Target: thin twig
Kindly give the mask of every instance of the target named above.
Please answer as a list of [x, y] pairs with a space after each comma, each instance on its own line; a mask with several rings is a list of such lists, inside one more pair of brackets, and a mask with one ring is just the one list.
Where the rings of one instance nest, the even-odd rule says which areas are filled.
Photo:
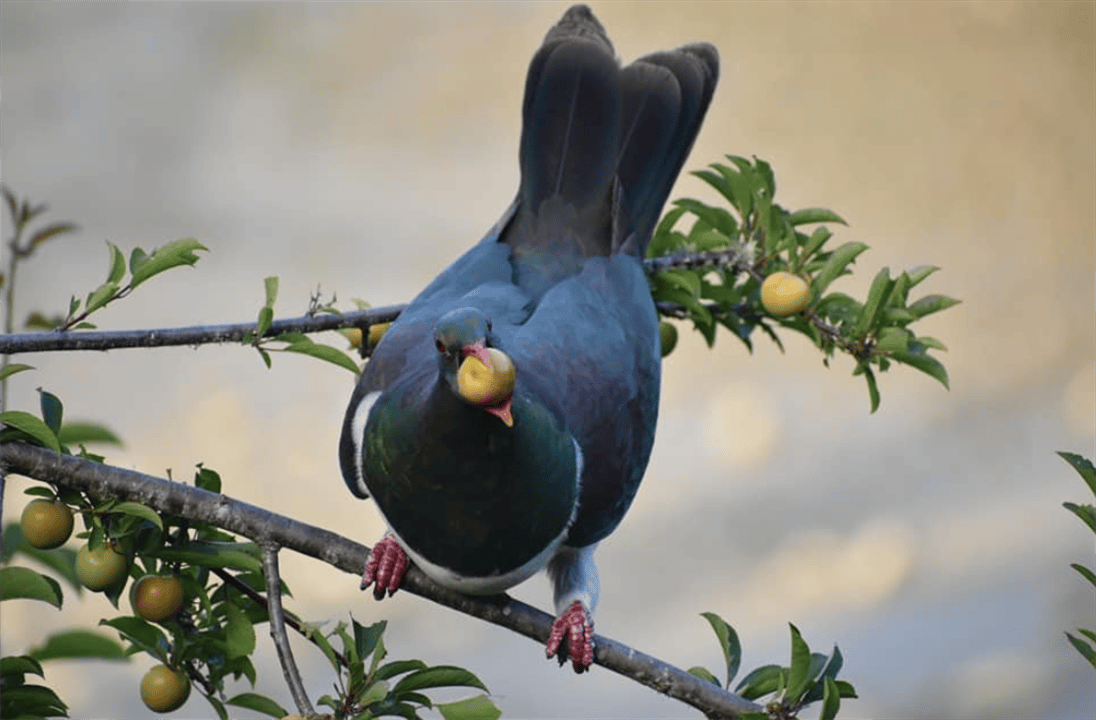
[[295, 662], [284, 625], [284, 615], [281, 602], [281, 582], [278, 564], [278, 546], [273, 543], [262, 543], [263, 565], [267, 589], [268, 616], [270, 623], [270, 631], [285, 678], [296, 705], [301, 714], [307, 717], [315, 716], [315, 711], [311, 703]]
[[[113, 467], [70, 456], [60, 456], [50, 450], [21, 443], [0, 444], [0, 467], [35, 479], [85, 491], [94, 490], [143, 503], [159, 512], [205, 522], [261, 543], [272, 543], [320, 560], [360, 578], [370, 549], [345, 537], [225, 496], [125, 469]], [[764, 712], [762, 707], [662, 661], [604, 636], [595, 636], [594, 663], [625, 676], [700, 710], [707, 716], [734, 718], [746, 712]], [[403, 578], [400, 589], [513, 631], [544, 644], [551, 630], [552, 616], [506, 595], [474, 598], [437, 585], [413, 565]]]

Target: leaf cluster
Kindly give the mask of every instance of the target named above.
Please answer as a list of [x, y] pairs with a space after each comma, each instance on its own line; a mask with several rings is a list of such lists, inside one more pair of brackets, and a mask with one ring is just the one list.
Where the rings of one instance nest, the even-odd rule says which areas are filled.
[[[1066, 632], [1067, 639], [1096, 670], [1096, 628], [1078, 628], [1077, 631], [1084, 639]], [[1096, 469], [1091, 461], [1075, 453], [1060, 451], [1058, 453], [1081, 477], [1096, 498]], [[1062, 505], [1081, 520], [1092, 532], [1096, 535], [1096, 505], [1066, 502]], [[1077, 563], [1072, 563], [1071, 567], [1096, 589], [1096, 569]]]
[[[812, 652], [795, 625], [789, 624], [791, 632], [791, 655], [788, 667], [771, 664], [759, 667], [746, 674], [733, 691], [749, 701], [771, 696], [764, 703], [766, 714], [744, 714], [743, 719], [762, 720], [766, 718], [787, 719], [793, 718], [808, 705], [821, 701], [820, 720], [830, 720], [838, 714], [841, 698], [857, 698], [856, 692], [851, 683], [836, 678], [843, 664], [843, 658], [836, 644], [830, 656]], [[722, 684], [712, 672], [700, 665], [689, 669], [689, 673], [729, 690], [739, 670], [742, 657], [742, 651], [736, 631], [716, 613], [706, 612], [701, 614], [710, 624], [723, 652], [726, 669], [726, 681]]]
[[[388, 654], [383, 639], [386, 620], [365, 627], [352, 618], [350, 625], [340, 622], [331, 632], [324, 634], [316, 627], [306, 628], [307, 636], [319, 647], [337, 673], [336, 694], [322, 696], [317, 702], [331, 709], [335, 720], [368, 720], [379, 717], [392, 716], [418, 720], [420, 710], [436, 709], [447, 720], [496, 720], [502, 714], [485, 693], [449, 703], [435, 703], [421, 691], [433, 688], [450, 687], [469, 687], [487, 691], [486, 686], [470, 671], [454, 666], [429, 666], [421, 660], [399, 660], [384, 662]], [[336, 641], [341, 647], [341, 653], [334, 649]]]
[[[946, 367], [929, 351], [947, 349], [937, 338], [916, 335], [909, 326], [926, 316], [953, 306], [959, 301], [943, 295], [929, 295], [911, 300], [909, 292], [939, 268], [922, 266], [893, 276], [887, 267], [877, 272], [864, 301], [828, 289], [835, 280], [851, 273], [851, 265], [869, 246], [856, 241], [831, 247], [832, 233], [824, 223], [846, 223], [837, 213], [818, 207], [789, 212], [774, 201], [776, 183], [769, 163], [728, 154], [730, 165], [716, 162], [695, 174], [718, 192], [727, 206], [712, 205], [692, 198], [676, 199], [657, 227], [647, 252], [657, 268], [650, 278], [652, 294], [663, 316], [690, 320], [711, 347], [721, 325], [752, 350], [752, 334], [759, 328], [783, 350], [777, 327], [806, 335], [823, 353], [826, 364], [838, 349], [856, 361], [854, 373], [866, 377], [872, 412], [878, 408], [880, 397], [874, 371], [887, 371], [893, 362], [907, 364], [948, 386]], [[809, 301], [805, 312], [781, 319], [766, 313], [759, 294], [765, 278], [777, 272], [788, 272], [805, 279], [809, 286]], [[688, 233], [675, 228], [687, 214], [694, 219]]]

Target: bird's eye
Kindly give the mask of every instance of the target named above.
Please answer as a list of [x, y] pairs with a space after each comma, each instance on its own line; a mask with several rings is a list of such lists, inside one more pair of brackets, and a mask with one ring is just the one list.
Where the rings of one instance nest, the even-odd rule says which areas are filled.
[[435, 344], [437, 351], [442, 354], [445, 354], [447, 350], [445, 345], [440, 339], [436, 339]]

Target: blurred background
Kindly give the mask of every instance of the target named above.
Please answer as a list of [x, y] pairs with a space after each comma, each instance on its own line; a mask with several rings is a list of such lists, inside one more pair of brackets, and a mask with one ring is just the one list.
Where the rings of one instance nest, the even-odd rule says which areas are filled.
[[[782, 206], [828, 206], [848, 220], [834, 241], [862, 240], [872, 246], [837, 288], [861, 296], [878, 267], [942, 266], [918, 291], [952, 294], [964, 304], [921, 323], [919, 331], [945, 340], [952, 390], [903, 366], [881, 377], [882, 407], [871, 416], [866, 389], [845, 358], [826, 369], [808, 341], [789, 336], [785, 355], [760, 336], [753, 355], [724, 333], [712, 351], [688, 329], [667, 363], [658, 436], [646, 480], [627, 519], [598, 552], [603, 588], [597, 631], [683, 667], [702, 664], [719, 673], [722, 656], [701, 611], [717, 611], [739, 631], [745, 668], [787, 660], [789, 620], [818, 652], [839, 644], [861, 699], [844, 703], [842, 717], [1094, 717], [1093, 673], [1062, 632], [1096, 624], [1096, 599], [1069, 562], [1093, 563], [1093, 537], [1060, 503], [1091, 501], [1081, 480], [1053, 451], [1096, 454], [1096, 382], [1093, 319], [1096, 219], [1093, 3], [592, 3], [623, 59], [701, 39], [719, 46], [722, 81], [687, 168], [695, 170], [727, 153], [761, 157], [774, 166]], [[253, 320], [263, 300], [263, 276], [281, 276], [280, 317], [301, 315], [314, 291], [384, 304], [406, 301], [495, 222], [515, 192], [521, 96], [527, 63], [566, 3], [98, 4], [4, 2], [0, 8], [3, 182], [21, 196], [50, 203], [48, 219], [78, 221], [80, 234], [49, 243], [20, 268], [16, 314], [64, 312], [71, 294], [85, 295], [107, 276], [107, 239], [126, 251], [193, 235], [210, 249], [195, 268], [172, 270], [93, 318], [106, 330]], [[20, 356], [38, 369], [12, 379], [9, 408], [35, 410], [39, 385], [62, 397], [68, 418], [106, 421], [127, 443], [106, 453], [112, 464], [188, 480], [199, 462], [222, 473], [227, 493], [372, 545], [384, 528], [369, 502], [351, 502], [337, 466], [337, 437], [353, 381], [346, 371], [302, 357], [276, 355], [272, 371], [246, 348], [210, 347]], [[542, 647], [405, 594], [379, 605], [358, 590], [358, 579], [286, 552], [282, 571], [295, 594], [289, 606], [309, 620], [388, 620], [391, 657], [459, 664], [480, 674], [507, 717], [693, 717], [692, 710], [598, 667], [581, 678], [544, 660]], [[153, 662], [143, 654], [128, 664], [50, 662], [46, 676], [79, 718], [152, 717], [138, 699], [138, 680]], [[94, 623], [114, 610], [94, 594], [60, 612], [39, 602], [3, 603], [3, 654], [20, 653], [54, 630]], [[292, 705], [265, 633], [259, 635], [260, 691]], [[314, 698], [334, 681], [321, 655], [299, 642], [296, 651]], [[538, 576], [515, 590], [517, 597], [549, 608], [549, 584]], [[25, 481], [10, 482], [3, 521], [17, 520]], [[701, 180], [683, 175], [673, 196], [711, 197]], [[197, 693], [177, 717], [212, 715]]]

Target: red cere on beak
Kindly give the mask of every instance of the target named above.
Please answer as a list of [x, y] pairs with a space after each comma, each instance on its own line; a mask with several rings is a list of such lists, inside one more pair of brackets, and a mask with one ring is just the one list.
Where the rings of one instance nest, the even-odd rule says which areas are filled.
[[486, 367], [493, 369], [494, 365], [486, 348], [484, 343], [480, 342], [472, 345], [465, 346], [462, 351], [462, 357], [466, 357], [470, 355], [477, 357]]

